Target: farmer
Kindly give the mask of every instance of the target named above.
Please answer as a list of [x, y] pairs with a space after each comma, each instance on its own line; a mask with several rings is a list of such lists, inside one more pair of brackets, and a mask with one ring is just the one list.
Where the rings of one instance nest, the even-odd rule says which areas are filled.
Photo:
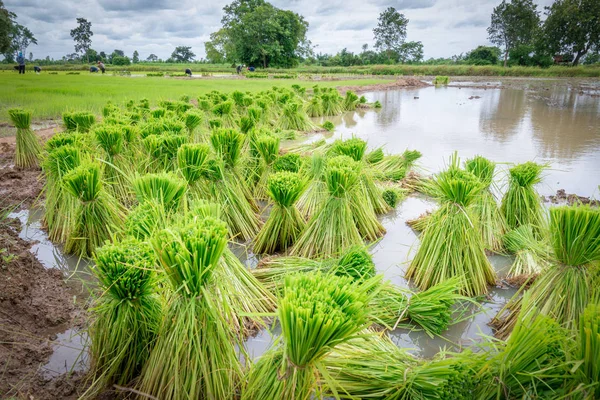
[[242, 73], [241, 72], [242, 66], [240, 65], [239, 64], [236, 68], [237, 75], [238, 74]]
[[253, 72], [255, 71], [255, 67], [251, 66], [249, 68], [248, 66], [248, 70], [249, 72]]
[[18, 67], [19, 73], [20, 74], [25, 74], [25, 58], [21, 52], [18, 53], [17, 61], [19, 68]]
[[185, 74], [189, 76], [190, 77], [192, 76], [192, 72], [191, 69], [187, 68], [185, 71]]
[[94, 66], [91, 66], [90, 69], [90, 73], [96, 73], [98, 72], [98, 68]]
[[41, 71], [41, 67], [37, 66], [34, 66], [34, 69], [35, 73], [39, 74]]
[[98, 65], [98, 67], [101, 71], [103, 75], [105, 72], [105, 65], [100, 61], [98, 61], [97, 63]]

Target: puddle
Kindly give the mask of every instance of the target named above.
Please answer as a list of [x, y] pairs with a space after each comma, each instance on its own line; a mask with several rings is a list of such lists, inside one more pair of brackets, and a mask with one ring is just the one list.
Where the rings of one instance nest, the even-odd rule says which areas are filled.
[[53, 353], [47, 363], [40, 368], [40, 373], [44, 378], [49, 379], [55, 378], [65, 373], [82, 372], [86, 370], [89, 366], [89, 356], [87, 352], [87, 334], [74, 329], [69, 329], [64, 332], [57, 334], [56, 338], [53, 342]]

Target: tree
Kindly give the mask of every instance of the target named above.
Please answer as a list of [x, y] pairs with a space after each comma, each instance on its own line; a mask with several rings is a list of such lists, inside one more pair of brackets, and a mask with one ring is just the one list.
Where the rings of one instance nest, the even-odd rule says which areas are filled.
[[88, 62], [92, 62], [99, 61], [99, 57], [100, 58], [98, 54], [94, 49], [90, 48], [88, 48], [84, 56]]
[[138, 63], [139, 61], [139, 54], [137, 50], [135, 50], [132, 57], [132, 62], [134, 63]]
[[124, 56], [117, 55], [113, 55], [111, 62], [111, 64], [115, 65], [122, 66], [130, 65], [131, 63], [130, 59], [128, 57]]
[[[91, 46], [91, 37], [93, 36], [93, 32], [91, 30], [91, 22], [87, 21], [87, 19], [81, 17], [76, 19], [78, 26], [70, 31], [71, 36], [75, 42], [75, 51], [80, 53], [86, 54], [88, 50]], [[89, 59], [86, 55], [87, 62], [89, 63]]]
[[33, 60], [33, 54], [31, 51], [29, 54], [29, 61], [32, 62]]
[[532, 44], [540, 24], [539, 12], [537, 10], [537, 5], [531, 0], [510, 0], [510, 2], [503, 0], [501, 4], [494, 8], [491, 18], [491, 23], [487, 30], [490, 42], [504, 48], [504, 66], [507, 67], [508, 54], [513, 47], [524, 44]]
[[407, 33], [407, 25], [409, 21], [404, 15], [400, 13], [393, 7], [389, 7], [379, 15], [377, 27], [373, 30], [375, 42], [375, 48], [381, 51], [385, 51], [388, 56], [388, 60], [391, 60], [392, 54], [395, 53], [399, 54], [404, 43]]
[[477, 48], [471, 51], [466, 55], [466, 59], [467, 63], [474, 65], [496, 65], [498, 62], [501, 54], [501, 50], [497, 47], [487, 46], [478, 46]]
[[106, 61], [108, 57], [104, 51], [102, 51], [99, 53], [99, 57], [101, 61]]
[[195, 54], [191, 51], [191, 47], [187, 46], [177, 46], [171, 55], [173, 62], [190, 62], [194, 60]]
[[413, 42], [408, 42], [404, 43], [400, 46], [400, 50], [399, 52], [398, 59], [401, 63], [412, 62], [420, 62], [423, 58], [423, 45], [421, 41], [416, 42], [412, 41]]
[[12, 12], [7, 10], [4, 6], [3, 2], [0, 0], [0, 53], [5, 54], [12, 52], [12, 37], [13, 29], [15, 24], [16, 14]]
[[556, 0], [551, 7], [547, 8], [547, 18], [543, 26], [545, 40], [549, 45], [551, 51], [555, 53], [564, 52], [568, 52], [574, 54], [573, 65], [578, 65], [582, 57], [591, 51], [596, 51], [600, 50], [600, 1], [596, 0]]
[[[210, 41], [205, 42], [205, 47], [206, 57], [209, 62], [214, 63], [222, 63], [227, 61], [227, 52], [226, 47], [228, 43], [227, 36], [227, 32], [224, 28], [210, 34]], [[230, 50], [230, 54], [232, 53]]]
[[147, 58], [146, 60], [150, 62], [155, 62], [159, 59], [158, 58], [155, 54], [150, 54]]

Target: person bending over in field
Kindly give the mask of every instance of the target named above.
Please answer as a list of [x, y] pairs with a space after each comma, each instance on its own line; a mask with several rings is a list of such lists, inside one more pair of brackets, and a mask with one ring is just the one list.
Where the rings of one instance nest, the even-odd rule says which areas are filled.
[[34, 66], [34, 69], [35, 73], [39, 74], [41, 71], [41, 67], [37, 66]]
[[90, 73], [97, 73], [99, 71], [97, 67], [93, 66], [91, 66], [90, 69]]
[[24, 56], [23, 56], [22, 52], [19, 52], [18, 55], [17, 59], [19, 74], [25, 74], [25, 65], [26, 61]]
[[105, 72], [105, 65], [100, 61], [98, 61], [97, 63], [98, 65], [98, 67], [101, 71], [103, 75]]
[[185, 71], [185, 74], [189, 76], [190, 77], [192, 76], [192, 72], [191, 69], [187, 68]]

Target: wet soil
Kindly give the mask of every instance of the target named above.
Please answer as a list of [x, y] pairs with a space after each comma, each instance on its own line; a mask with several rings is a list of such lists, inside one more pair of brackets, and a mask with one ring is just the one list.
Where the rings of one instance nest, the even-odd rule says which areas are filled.
[[80, 377], [63, 375], [55, 379], [46, 378], [40, 373], [40, 367], [46, 364], [53, 351], [53, 341], [57, 334], [76, 324], [81, 311], [78, 305], [74, 303], [70, 290], [64, 281], [61, 271], [54, 269], [46, 269], [29, 250], [33, 244], [18, 238], [18, 221], [5, 219], [0, 222], [0, 338], [0, 398], [37, 399], [66, 399], [77, 398], [76, 389], [79, 385]]
[[589, 197], [580, 196], [576, 194], [569, 194], [563, 189], [558, 189], [555, 195], [545, 196], [543, 198], [544, 201], [549, 203], [563, 205], [579, 205], [577, 204], [589, 205], [593, 207], [600, 207], [600, 200], [596, 200]]
[[408, 77], [406, 78], [399, 78], [393, 82], [376, 84], [371, 85], [357, 86], [341, 86], [337, 88], [339, 92], [343, 94], [348, 91], [353, 91], [357, 93], [362, 93], [366, 92], [394, 90], [406, 88], [417, 88], [421, 87], [432, 86], [431, 85], [420, 80], [412, 77]]

